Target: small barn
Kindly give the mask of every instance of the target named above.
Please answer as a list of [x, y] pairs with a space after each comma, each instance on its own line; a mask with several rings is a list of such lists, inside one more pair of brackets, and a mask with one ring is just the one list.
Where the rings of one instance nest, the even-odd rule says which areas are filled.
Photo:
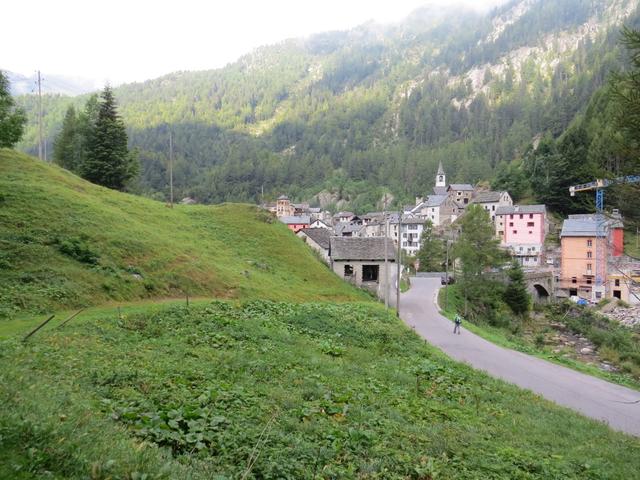
[[[383, 298], [385, 286], [391, 290], [396, 271], [394, 242], [389, 238], [385, 243], [385, 237], [331, 237], [331, 266], [334, 272], [342, 278], [359, 287], [365, 288]], [[385, 268], [385, 256], [387, 260], [387, 268]], [[386, 257], [385, 254], [385, 244], [386, 242]]]

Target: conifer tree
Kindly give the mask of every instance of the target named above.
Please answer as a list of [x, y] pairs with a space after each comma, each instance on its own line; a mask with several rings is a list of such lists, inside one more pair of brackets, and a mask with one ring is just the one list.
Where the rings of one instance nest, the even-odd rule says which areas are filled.
[[127, 135], [124, 124], [117, 112], [116, 102], [111, 89], [108, 85], [102, 93], [95, 126], [91, 129], [87, 143], [87, 156], [82, 167], [82, 176], [92, 182], [114, 189], [123, 190], [128, 182], [137, 174], [138, 168], [137, 158], [129, 152], [127, 145]]
[[15, 103], [9, 91], [9, 81], [2, 71], [0, 71], [0, 148], [11, 148], [21, 139], [26, 121], [26, 117], [24, 113], [21, 109], [15, 107]]
[[80, 129], [79, 119], [74, 106], [69, 106], [64, 118], [61, 132], [56, 138], [54, 145], [53, 159], [55, 163], [71, 171], [80, 172], [83, 161], [83, 138]]
[[514, 260], [508, 272], [509, 279], [509, 283], [506, 288], [503, 297], [505, 302], [516, 315], [524, 315], [529, 311], [530, 305], [530, 297], [527, 290], [522, 269], [520, 264]]

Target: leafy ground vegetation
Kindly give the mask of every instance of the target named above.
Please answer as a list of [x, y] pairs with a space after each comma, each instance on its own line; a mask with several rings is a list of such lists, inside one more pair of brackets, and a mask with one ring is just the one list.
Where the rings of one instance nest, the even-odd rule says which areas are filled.
[[516, 388], [444, 358], [380, 306], [372, 303], [341, 304], [218, 301], [198, 306], [172, 306], [152, 312], [118, 315], [116, 309], [98, 318], [73, 322], [61, 329], [44, 330], [24, 344], [15, 338], [2, 341], [0, 383], [0, 478], [207, 478], [400, 478], [433, 479], [633, 478], [640, 468], [640, 442]]
[[248, 205], [194, 206], [175, 206], [172, 210], [161, 203], [95, 186], [62, 169], [41, 163], [30, 157], [8, 150], [0, 150], [0, 319], [15, 316], [23, 312], [42, 313], [59, 309], [147, 298], [202, 296], [225, 298], [267, 298], [279, 300], [364, 299], [361, 293], [347, 286], [315, 259], [309, 249], [271, 216]]
[[[571, 303], [562, 303], [539, 308], [526, 318], [517, 317], [504, 310], [495, 316], [490, 321], [481, 317], [467, 317], [466, 327], [483, 337], [497, 344], [533, 355], [636, 389], [640, 389], [640, 328], [623, 326], [588, 308], [578, 306]], [[443, 312], [450, 317], [458, 313], [464, 315], [464, 299], [457, 285], [448, 286], [448, 306]], [[596, 349], [593, 354], [581, 355], [578, 347], [564, 345], [558, 342], [558, 332], [568, 332], [576, 338], [584, 338]], [[599, 365], [601, 361], [605, 361], [614, 368], [609, 371], [603, 370]], [[439, 294], [439, 305], [445, 306], [444, 288]]]

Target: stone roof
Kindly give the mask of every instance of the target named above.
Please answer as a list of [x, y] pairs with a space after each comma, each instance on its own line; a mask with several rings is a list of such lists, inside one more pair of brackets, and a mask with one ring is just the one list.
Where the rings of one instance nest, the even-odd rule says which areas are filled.
[[496, 215], [517, 214], [546, 214], [546, 205], [513, 205], [511, 206], [499, 206], [496, 210]]
[[304, 228], [306, 229], [301, 229], [298, 233], [302, 232], [316, 243], [321, 247], [327, 250], [330, 248], [330, 240], [332, 235], [329, 230], [320, 228], [318, 229]]
[[447, 187], [441, 186], [434, 186], [433, 189], [434, 194], [439, 196], [442, 195], [446, 195], [447, 193]]
[[505, 192], [501, 191], [495, 192], [497, 191], [487, 191], [483, 192], [479, 192], [476, 196], [472, 201], [472, 203], [492, 203], [499, 202], [502, 196]]
[[283, 194], [284, 195], [279, 196], [278, 199], [279, 200], [289, 200], [289, 197], [288, 196]]
[[583, 218], [576, 219], [571, 218], [564, 220], [562, 230], [560, 236], [563, 237], [606, 237], [606, 222], [600, 222], [594, 218], [588, 219], [581, 219]]
[[283, 223], [284, 223], [288, 225], [293, 224], [310, 224], [310, 217], [308, 216], [283, 216], [278, 219]]
[[[624, 224], [623, 224], [621, 216], [619, 215], [611, 217], [612, 216], [605, 215], [604, 221], [605, 221], [609, 228], [624, 228]], [[597, 220], [596, 214], [573, 214], [568, 216], [569, 219], [575, 219], [595, 221]]]
[[339, 222], [335, 227], [336, 234], [343, 235], [350, 232], [353, 233], [360, 231], [364, 226], [362, 225], [343, 222]]
[[[361, 260], [384, 261], [385, 255], [385, 241], [384, 237], [331, 237], [331, 258], [334, 260]], [[393, 241], [387, 238], [387, 257], [389, 261], [393, 261], [396, 254]]]
[[470, 184], [449, 184], [448, 189], [456, 191], [474, 191], [474, 187]]

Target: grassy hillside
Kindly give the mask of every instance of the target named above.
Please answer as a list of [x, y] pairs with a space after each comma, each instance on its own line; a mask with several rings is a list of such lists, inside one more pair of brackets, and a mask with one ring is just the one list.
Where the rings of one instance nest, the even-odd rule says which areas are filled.
[[111, 300], [119, 301], [149, 298], [195, 296], [305, 300], [364, 298], [361, 293], [347, 286], [316, 259], [308, 248], [281, 224], [265, 213], [249, 205], [180, 206], [170, 209], [162, 203], [109, 190], [89, 183], [57, 167], [43, 164], [30, 157], [8, 150], [0, 150], [0, 318], [23, 312], [43, 312], [62, 308], [101, 304]]
[[640, 469], [640, 442], [521, 390], [445, 358], [380, 306], [372, 303], [339, 304], [317, 303], [297, 304], [254, 301], [243, 304], [217, 302], [188, 309], [182, 306], [118, 317], [116, 312], [40, 333], [24, 344], [16, 339], [0, 341], [0, 385], [0, 478], [72, 478], [313, 479], [632, 479]]

